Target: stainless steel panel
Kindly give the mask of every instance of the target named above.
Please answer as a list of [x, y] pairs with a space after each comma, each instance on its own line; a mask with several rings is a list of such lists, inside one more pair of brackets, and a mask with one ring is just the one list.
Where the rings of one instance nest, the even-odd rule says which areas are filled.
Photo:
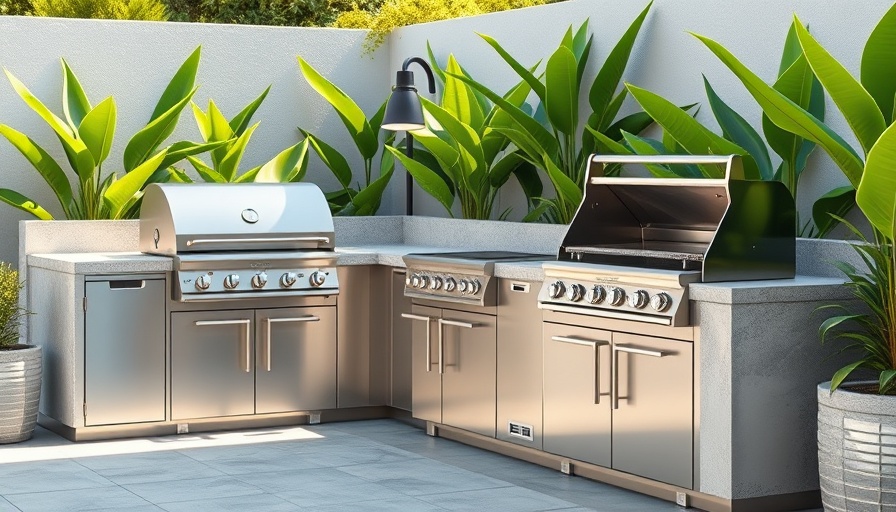
[[257, 414], [331, 409], [337, 406], [337, 383], [336, 310], [331, 307], [313, 307], [309, 308], [288, 308], [256, 311], [256, 322], [254, 327], [256, 342], [255, 410]]
[[336, 333], [338, 366], [334, 369], [338, 376], [338, 396], [337, 403], [339, 408], [369, 406], [370, 402], [370, 365], [371, 319], [370, 315], [371, 299], [371, 290], [370, 267], [364, 266], [338, 267], [342, 291], [337, 300], [338, 308], [338, 328]]
[[[542, 450], [542, 415], [543, 355], [541, 333], [543, 316], [538, 308], [537, 294], [541, 283], [529, 283], [506, 279], [498, 279], [497, 333], [496, 438]], [[532, 426], [532, 442], [509, 434], [507, 425], [511, 422], [518, 422]]]
[[254, 364], [253, 349], [246, 353], [247, 344], [251, 345], [254, 331], [255, 315], [254, 310], [225, 310], [221, 311], [178, 313], [171, 313], [171, 416], [173, 420], [251, 414], [255, 413], [255, 374], [251, 371]]
[[[369, 374], [369, 386], [370, 406], [391, 405], [391, 348], [392, 344], [391, 333], [393, 318], [391, 288], [393, 277], [393, 268], [379, 265], [370, 267], [370, 286], [371, 292], [369, 298], [370, 323], [369, 336], [370, 341], [369, 352], [370, 365]], [[408, 344], [408, 358], [410, 352]]]
[[[611, 446], [612, 416], [610, 395], [611, 387], [611, 332], [559, 324], [543, 323], [544, 376], [544, 412], [543, 443], [545, 451], [607, 467], [611, 466]], [[576, 340], [581, 343], [569, 343], [569, 339]]]
[[414, 305], [411, 310], [413, 315], [427, 320], [415, 318], [404, 319], [403, 322], [411, 322], [412, 336], [412, 355], [411, 360], [412, 382], [412, 413], [413, 417], [423, 420], [442, 423], [442, 380], [439, 372], [441, 356], [441, 347], [438, 343], [439, 320], [441, 316], [441, 309]]
[[442, 422], [459, 428], [495, 438], [496, 421], [496, 317], [489, 315], [444, 309], [442, 313], [442, 319], [438, 320], [442, 349], [441, 357], [436, 356], [441, 364], [442, 380]]
[[412, 322], [401, 317], [401, 313], [411, 310], [411, 299], [404, 296], [405, 276], [403, 272], [393, 272], [391, 280], [391, 400], [390, 406], [410, 411], [412, 407]]
[[613, 333], [617, 384], [614, 389], [619, 407], [613, 411], [613, 468], [682, 487], [693, 489], [693, 343], [619, 333]]
[[132, 276], [117, 276], [84, 283], [88, 307], [85, 316], [84, 378], [85, 386], [85, 425], [89, 426], [161, 421], [165, 421], [165, 321], [165, 279], [136, 279]]

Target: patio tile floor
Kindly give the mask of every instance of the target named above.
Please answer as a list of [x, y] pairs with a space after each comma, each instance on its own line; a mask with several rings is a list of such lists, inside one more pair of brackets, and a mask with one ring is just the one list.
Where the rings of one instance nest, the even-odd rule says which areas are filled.
[[320, 425], [89, 443], [71, 443], [39, 427], [32, 441], [0, 447], [0, 512], [108, 510], [147, 511], [346, 511], [499, 511], [534, 512], [547, 510], [645, 512], [683, 510], [674, 504], [582, 478], [565, 476], [556, 471], [425, 434], [420, 430], [392, 419]]

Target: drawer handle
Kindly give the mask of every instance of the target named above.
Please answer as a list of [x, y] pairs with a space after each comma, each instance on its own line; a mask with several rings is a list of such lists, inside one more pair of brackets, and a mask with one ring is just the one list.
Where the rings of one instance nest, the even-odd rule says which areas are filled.
[[289, 323], [312, 322], [319, 322], [321, 318], [311, 315], [309, 316], [290, 318], [266, 318], [266, 331], [265, 354], [265, 370], [270, 373], [272, 366], [272, 347], [271, 327], [273, 323]]
[[609, 345], [609, 342], [604, 341], [590, 340], [564, 336], [551, 336], [553, 341], [577, 345], [591, 347], [593, 351], [595, 370], [595, 377], [593, 402], [596, 406], [600, 404], [600, 352], [599, 347]]
[[120, 290], [141, 289], [145, 287], [145, 280], [120, 280], [118, 281], [109, 281], [109, 288], [113, 290]]
[[637, 355], [642, 355], [659, 358], [664, 357], [666, 353], [659, 351], [638, 348], [627, 345], [619, 344], [613, 345], [613, 385], [611, 391], [611, 398], [614, 410], [619, 408], [619, 371], [618, 354], [621, 352]]
[[[426, 322], [426, 372], [431, 372], [431, 368], [432, 364], [431, 359], [431, 333], [430, 324], [433, 318], [426, 316], [417, 315], [406, 313], [401, 313], [402, 318], [413, 320], [424, 321]], [[441, 347], [441, 333], [439, 334], [440, 345]]]
[[530, 285], [527, 283], [519, 283], [515, 282], [511, 284], [511, 291], [513, 292], [528, 293], [530, 289]]
[[251, 323], [251, 319], [239, 319], [237, 320], [221, 320], [199, 321], [193, 322], [197, 326], [213, 326], [236, 325], [243, 325], [246, 327], [245, 332], [245, 337], [244, 341], [245, 345], [245, 349], [246, 363], [244, 369], [246, 373], [251, 373], [251, 367], [250, 363], [251, 357], [251, 339], [249, 327]]

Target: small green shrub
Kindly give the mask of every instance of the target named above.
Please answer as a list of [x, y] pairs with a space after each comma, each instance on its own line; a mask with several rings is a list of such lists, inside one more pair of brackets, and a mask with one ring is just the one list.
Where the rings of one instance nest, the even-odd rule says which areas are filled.
[[33, 9], [31, 0], [0, 0], [0, 15], [30, 15]]
[[[348, 0], [165, 0], [173, 21], [184, 21], [214, 23], [229, 23], [259, 25], [290, 26], [322, 26], [333, 22], [339, 13], [352, 8], [352, 2]], [[361, 0], [360, 7], [371, 9], [378, 6], [383, 0]]]
[[19, 305], [19, 291], [24, 287], [18, 278], [18, 272], [8, 263], [0, 262], [0, 348], [16, 345], [19, 341], [19, 328], [22, 318], [27, 314]]
[[33, 14], [38, 16], [76, 18], [113, 19], [158, 21], [164, 21], [169, 18], [164, 4], [157, 0], [32, 0]]

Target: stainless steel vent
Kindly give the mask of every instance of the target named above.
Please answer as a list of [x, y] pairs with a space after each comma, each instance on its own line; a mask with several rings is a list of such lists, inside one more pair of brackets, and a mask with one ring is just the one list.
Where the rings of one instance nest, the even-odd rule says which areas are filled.
[[510, 421], [508, 424], [508, 434], [514, 437], [523, 439], [530, 442], [534, 442], [534, 435], [533, 428], [531, 425]]

